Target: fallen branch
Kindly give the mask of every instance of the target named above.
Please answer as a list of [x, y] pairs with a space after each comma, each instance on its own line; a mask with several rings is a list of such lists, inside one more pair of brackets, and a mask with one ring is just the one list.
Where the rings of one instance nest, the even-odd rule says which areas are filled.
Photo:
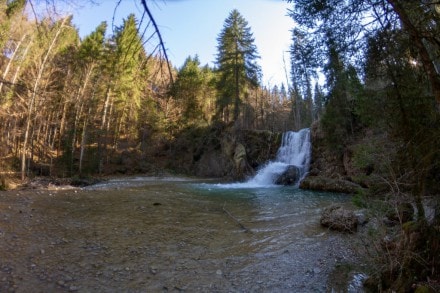
[[241, 228], [246, 232], [250, 232], [252, 231], [245, 226], [235, 217], [225, 208], [225, 204], [224, 202], [223, 208], [222, 208], [225, 213], [241, 227], [239, 228]]

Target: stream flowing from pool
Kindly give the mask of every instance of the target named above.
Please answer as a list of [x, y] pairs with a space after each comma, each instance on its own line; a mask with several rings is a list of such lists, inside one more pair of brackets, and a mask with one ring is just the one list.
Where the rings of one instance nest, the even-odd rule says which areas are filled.
[[[319, 226], [320, 214], [323, 208], [333, 203], [350, 204], [348, 195], [307, 191], [291, 186], [276, 186], [270, 182], [227, 185], [208, 180], [170, 177], [126, 177], [111, 180], [79, 190], [43, 190], [31, 194], [6, 194], [0, 198], [0, 211], [6, 206], [3, 218], [16, 224], [0, 226], [4, 241], [1, 245], [2, 255], [0, 276], [5, 282], [0, 282], [0, 291], [12, 288], [17, 292], [43, 291], [120, 292], [362, 292], [360, 283], [363, 276], [355, 271], [338, 273], [337, 267], [349, 266], [358, 261], [352, 246], [353, 240], [351, 235], [332, 232]], [[307, 172], [307, 156], [297, 162], [279, 159], [285, 155], [280, 151], [276, 161], [269, 164], [297, 165]], [[23, 227], [14, 217], [24, 217]], [[7, 271], [12, 270], [16, 280]]]

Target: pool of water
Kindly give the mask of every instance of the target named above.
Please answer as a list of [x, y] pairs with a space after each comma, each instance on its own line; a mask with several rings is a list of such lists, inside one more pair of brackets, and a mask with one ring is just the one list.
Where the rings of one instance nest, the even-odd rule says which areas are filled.
[[0, 197], [0, 234], [4, 241], [1, 245], [0, 272], [0, 291], [12, 289], [18, 292], [59, 290], [89, 292], [257, 292], [348, 292], [345, 286], [336, 288], [329, 278], [338, 264], [354, 262], [355, 258], [350, 242], [353, 236], [329, 231], [319, 225], [320, 214], [323, 208], [333, 203], [349, 204], [350, 199], [347, 195], [306, 191], [290, 187], [243, 188], [179, 178], [149, 178], [137, 177], [111, 180], [105, 183], [79, 190], [7, 192]]

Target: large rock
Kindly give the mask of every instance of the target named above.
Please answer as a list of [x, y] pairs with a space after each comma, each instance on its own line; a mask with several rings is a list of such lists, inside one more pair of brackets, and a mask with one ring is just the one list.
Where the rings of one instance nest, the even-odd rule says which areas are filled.
[[233, 158], [234, 163], [235, 167], [235, 178], [239, 178], [240, 179], [245, 178], [245, 175], [250, 173], [253, 171], [248, 162], [246, 148], [241, 143], [237, 143], [234, 151]]
[[325, 208], [321, 216], [320, 223], [321, 225], [330, 229], [338, 231], [345, 232], [353, 233], [357, 231], [358, 222], [358, 218], [354, 212], [350, 210], [346, 209], [341, 206], [337, 205], [332, 205], [332, 206]]
[[292, 185], [296, 184], [299, 180], [301, 175], [298, 167], [293, 165], [291, 165], [275, 180], [275, 184], [280, 185]]
[[325, 191], [351, 194], [355, 193], [363, 187], [353, 182], [341, 179], [335, 179], [329, 178], [322, 176], [309, 176], [302, 180], [300, 184], [300, 188], [305, 189], [320, 191]]

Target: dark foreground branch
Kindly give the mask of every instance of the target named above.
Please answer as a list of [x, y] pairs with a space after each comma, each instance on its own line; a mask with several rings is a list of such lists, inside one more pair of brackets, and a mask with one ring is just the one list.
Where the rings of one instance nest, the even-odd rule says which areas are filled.
[[170, 80], [173, 85], [173, 79], [171, 67], [167, 54], [166, 50], [161, 33], [160, 32], [156, 22], [152, 14], [147, 5], [147, 0], [141, 0], [141, 2], [146, 12], [154, 27], [154, 29], [159, 39], [160, 45], [162, 49], [168, 69], [170, 77]]

